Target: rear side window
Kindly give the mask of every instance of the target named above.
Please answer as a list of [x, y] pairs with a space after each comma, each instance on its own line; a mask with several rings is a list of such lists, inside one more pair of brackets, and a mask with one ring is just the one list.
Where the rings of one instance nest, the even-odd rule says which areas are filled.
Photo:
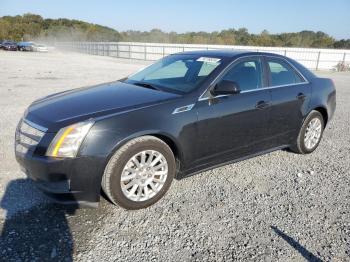
[[262, 87], [262, 75], [261, 71], [262, 69], [261, 62], [259, 58], [252, 58], [238, 63], [231, 68], [222, 79], [230, 81], [237, 83], [241, 91], [245, 91], [254, 89]]
[[279, 59], [274, 59], [272, 60], [268, 60], [268, 65], [270, 72], [270, 77], [271, 81], [270, 86], [274, 86], [285, 85], [300, 83], [304, 82], [304, 79], [289, 65], [285, 62]]

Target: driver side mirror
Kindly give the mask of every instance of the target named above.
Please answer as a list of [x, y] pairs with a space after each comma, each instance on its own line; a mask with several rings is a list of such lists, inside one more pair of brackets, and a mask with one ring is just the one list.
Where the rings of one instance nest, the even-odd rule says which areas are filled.
[[238, 83], [233, 81], [223, 80], [219, 82], [210, 92], [213, 96], [224, 95], [230, 95], [237, 94], [241, 91], [240, 90]]

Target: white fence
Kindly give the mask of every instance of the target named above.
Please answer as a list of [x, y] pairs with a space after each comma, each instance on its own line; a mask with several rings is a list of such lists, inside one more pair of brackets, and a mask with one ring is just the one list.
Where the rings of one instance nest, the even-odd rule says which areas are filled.
[[179, 52], [187, 51], [200, 50], [228, 49], [233, 50], [244, 50], [262, 52], [269, 52], [287, 56], [298, 61], [310, 69], [317, 70], [332, 70], [336, 68], [337, 64], [341, 63], [346, 64], [350, 64], [350, 50], [338, 49], [325, 49], [303, 48], [270, 47], [248, 46], [211, 45], [174, 44], [142, 43], [130, 42], [60, 42], [55, 44], [57, 47], [95, 55], [110, 56], [120, 58], [147, 60], [157, 60], [167, 55]]

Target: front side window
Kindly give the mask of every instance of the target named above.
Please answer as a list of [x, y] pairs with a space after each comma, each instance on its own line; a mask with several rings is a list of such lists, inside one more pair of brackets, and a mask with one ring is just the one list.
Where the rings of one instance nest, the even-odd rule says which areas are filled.
[[270, 72], [270, 76], [271, 82], [270, 86], [274, 86], [285, 85], [294, 84], [304, 82], [304, 81], [295, 71], [292, 67], [285, 62], [279, 59], [274, 59], [272, 60], [268, 60], [268, 65]]
[[221, 63], [221, 59], [213, 57], [201, 57], [197, 55], [185, 55], [173, 55], [166, 57], [146, 68], [128, 77], [125, 82], [133, 84], [137, 84], [140, 83], [154, 86], [165, 91], [173, 91], [181, 93], [187, 93], [193, 90], [203, 82]]
[[260, 88], [262, 85], [262, 64], [260, 58], [251, 58], [253, 59], [248, 59], [238, 63], [231, 68], [225, 75], [222, 80], [232, 81], [237, 83], [241, 91], [245, 91]]

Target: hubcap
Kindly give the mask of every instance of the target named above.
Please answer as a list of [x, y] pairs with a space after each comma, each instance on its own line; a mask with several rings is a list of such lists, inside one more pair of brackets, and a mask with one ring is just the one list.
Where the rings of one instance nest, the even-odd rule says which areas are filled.
[[121, 181], [120, 181], [123, 194], [129, 199], [133, 201], [145, 201], [152, 198], [160, 191], [164, 184], [166, 180], [168, 173], [168, 164], [164, 156], [160, 152], [152, 150], [146, 150], [138, 153], [129, 159], [122, 172]]
[[322, 124], [319, 118], [315, 118], [311, 120], [307, 126], [304, 138], [304, 144], [306, 148], [310, 150], [314, 148], [316, 146], [320, 139], [322, 131]]

